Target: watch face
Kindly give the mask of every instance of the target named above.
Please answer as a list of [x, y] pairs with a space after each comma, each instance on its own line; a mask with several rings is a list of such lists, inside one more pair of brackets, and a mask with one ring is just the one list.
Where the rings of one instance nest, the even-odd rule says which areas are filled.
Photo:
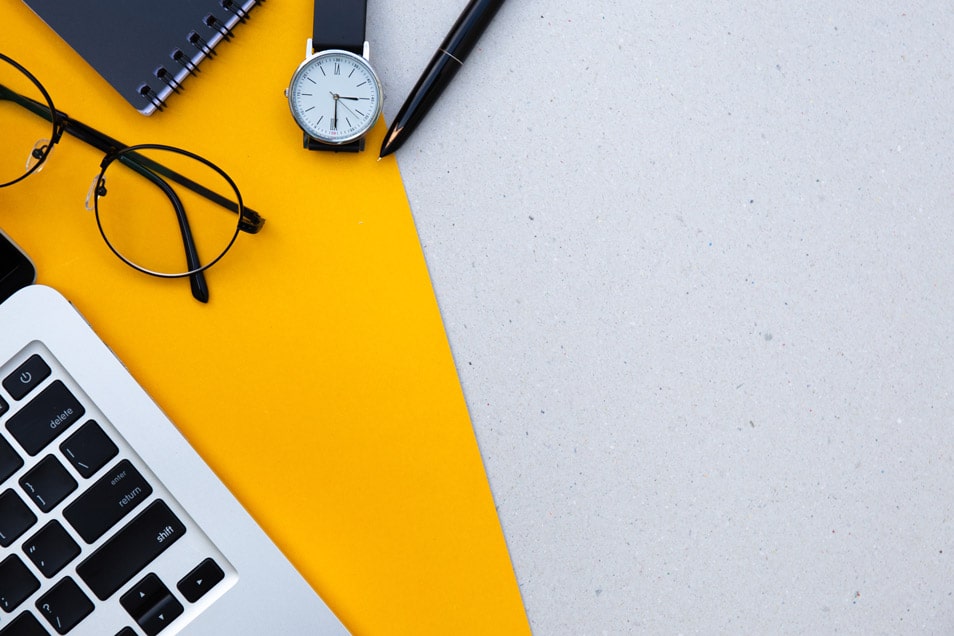
[[341, 50], [326, 50], [308, 58], [297, 70], [293, 76], [287, 95], [293, 117], [308, 135], [320, 141], [331, 144], [343, 144], [359, 138], [374, 126], [381, 110], [382, 92], [380, 83], [372, 68], [363, 57]]

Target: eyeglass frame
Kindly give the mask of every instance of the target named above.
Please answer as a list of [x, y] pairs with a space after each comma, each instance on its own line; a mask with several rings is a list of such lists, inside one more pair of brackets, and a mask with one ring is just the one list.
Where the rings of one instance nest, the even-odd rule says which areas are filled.
[[[100, 164], [100, 171], [88, 196], [93, 198], [99, 232], [111, 251], [126, 264], [140, 272], [162, 278], [176, 278], [189, 277], [193, 297], [202, 302], [208, 302], [209, 293], [203, 272], [219, 261], [232, 246], [240, 231], [255, 235], [264, 227], [265, 219], [258, 212], [244, 205], [240, 192], [231, 177], [210, 161], [192, 152], [176, 147], [158, 144], [143, 144], [128, 146], [55, 108], [52, 98], [40, 81], [22, 65], [1, 52], [0, 60], [7, 62], [32, 82], [46, 101], [45, 105], [0, 84], [0, 100], [7, 99], [52, 123], [51, 137], [41, 146], [37, 144], [32, 151], [34, 162], [24, 174], [0, 186], [5, 187], [18, 183], [41, 169], [64, 132], [106, 154]], [[135, 263], [119, 252], [108, 239], [99, 218], [98, 199], [103, 193], [103, 175], [110, 164], [117, 160], [151, 181], [169, 197], [177, 214], [190, 271], [177, 274], [156, 272]], [[203, 265], [193, 266], [199, 259], [184, 210], [178, 198], [163, 177], [187, 188], [229, 211], [240, 214], [235, 232], [223, 251], [214, 259]], [[236, 193], [238, 201], [234, 202], [139, 154], [137, 150], [162, 150], [177, 153], [202, 163], [223, 177]]]

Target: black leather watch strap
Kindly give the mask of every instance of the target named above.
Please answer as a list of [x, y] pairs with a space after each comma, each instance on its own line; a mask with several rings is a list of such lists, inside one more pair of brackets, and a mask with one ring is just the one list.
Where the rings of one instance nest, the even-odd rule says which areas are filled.
[[[314, 52], [330, 49], [341, 49], [363, 56], [366, 27], [367, 0], [315, 0], [312, 46]], [[305, 132], [303, 142], [305, 149], [338, 152], [361, 152], [366, 144], [363, 138], [349, 143], [337, 145], [323, 143], [312, 138]]]
[[365, 145], [365, 140], [362, 138], [350, 143], [336, 145], [323, 143], [314, 139], [304, 132], [304, 148], [311, 150], [316, 150], [336, 152], [359, 152], [363, 150]]
[[315, 51], [319, 51], [327, 49], [341, 49], [362, 55], [365, 36], [367, 5], [367, 0], [315, 0], [313, 39], [312, 45]]

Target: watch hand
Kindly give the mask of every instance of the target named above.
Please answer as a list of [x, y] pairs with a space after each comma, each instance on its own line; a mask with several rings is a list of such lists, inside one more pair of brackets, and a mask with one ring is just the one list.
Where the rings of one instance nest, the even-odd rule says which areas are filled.
[[350, 113], [355, 116], [357, 116], [357, 114], [350, 108], [346, 105], [347, 104], [341, 103], [342, 107], [344, 108]]
[[337, 131], [337, 123], [338, 119], [337, 115], [337, 111], [339, 96], [333, 93], [329, 93], [332, 95], [334, 103], [334, 112], [332, 122], [332, 129]]

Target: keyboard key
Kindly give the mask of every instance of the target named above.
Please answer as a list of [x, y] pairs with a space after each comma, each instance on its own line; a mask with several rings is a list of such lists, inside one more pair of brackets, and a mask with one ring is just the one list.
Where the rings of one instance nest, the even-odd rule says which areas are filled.
[[9, 406], [0, 396], [0, 416], [1, 416], [9, 410]]
[[54, 456], [50, 455], [45, 457], [19, 480], [21, 487], [29, 498], [31, 498], [41, 511], [46, 512], [51, 510], [77, 488], [77, 483], [61, 463]]
[[54, 520], [48, 523], [40, 530], [24, 543], [23, 550], [26, 555], [47, 578], [51, 578], [71, 561], [79, 555], [80, 551], [79, 545], [73, 540], [58, 521]]
[[32, 613], [28, 612], [23, 612], [18, 616], [9, 624], [0, 630], [0, 636], [49, 636], [49, 632], [44, 628]]
[[151, 636], [159, 633], [183, 612], [183, 607], [172, 595], [168, 589], [155, 574], [150, 573], [121, 597], [120, 603], [145, 632]]
[[150, 573], [132, 587], [120, 597], [120, 603], [127, 612], [135, 619], [143, 615], [153, 605], [159, 600], [170, 593], [168, 589], [155, 573]]
[[58, 634], [66, 634], [94, 610], [94, 605], [72, 578], [66, 577], [36, 601], [36, 607]]
[[67, 520], [87, 543], [92, 543], [145, 500], [153, 492], [151, 487], [129, 460], [123, 460], [106, 473], [74, 501], [64, 509], [64, 516]]
[[142, 616], [137, 619], [138, 623], [148, 636], [156, 636], [178, 617], [183, 613], [183, 606], [171, 594], [167, 594], [153, 606]]
[[84, 478], [89, 478], [119, 453], [117, 447], [96, 422], [91, 420], [81, 427], [70, 437], [60, 445], [60, 450], [68, 460]]
[[137, 636], [136, 632], [132, 628], [127, 626], [118, 632], [115, 636]]
[[9, 418], [5, 426], [29, 455], [34, 456], [85, 414], [85, 409], [61, 381], [56, 380], [43, 390], [18, 412]]
[[188, 602], [194, 603], [203, 596], [218, 583], [224, 579], [224, 572], [213, 559], [207, 558], [176, 584], [179, 591]]
[[2, 437], [0, 437], [0, 484], [16, 472], [24, 463], [21, 457], [7, 441]]
[[3, 380], [3, 386], [15, 400], [20, 400], [41, 383], [50, 375], [50, 368], [39, 355], [34, 354]]
[[163, 501], [157, 500], [108, 540], [95, 552], [77, 566], [76, 572], [100, 600], [104, 601], [186, 533], [186, 528]]
[[9, 489], [0, 494], [0, 546], [5, 547], [10, 545], [37, 521], [36, 517], [15, 491]]
[[10, 555], [0, 563], [0, 608], [8, 613], [13, 611], [34, 592], [39, 588], [39, 582], [19, 557], [15, 555]]

